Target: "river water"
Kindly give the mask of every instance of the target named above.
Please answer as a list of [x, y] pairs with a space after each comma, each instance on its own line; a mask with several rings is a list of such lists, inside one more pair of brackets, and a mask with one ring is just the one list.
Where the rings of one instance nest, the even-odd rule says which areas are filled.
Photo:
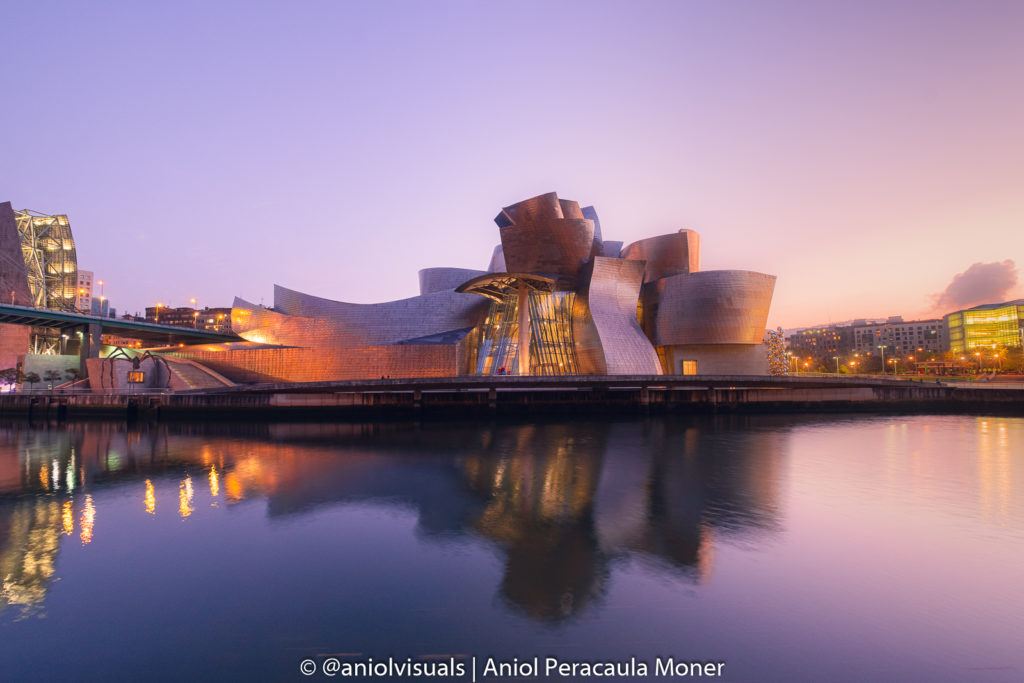
[[[1024, 681], [1024, 418], [968, 416], [751, 416], [555, 422], [200, 425], [0, 425], [0, 677], [4, 680], [325, 680], [324, 665], [404, 665], [451, 677], [426, 680], [529, 680], [535, 657], [543, 680], [549, 656], [564, 664], [602, 662], [649, 669], [631, 680], [671, 680], [658, 663], [710, 663], [725, 681]], [[369, 670], [368, 680], [410, 680]]]

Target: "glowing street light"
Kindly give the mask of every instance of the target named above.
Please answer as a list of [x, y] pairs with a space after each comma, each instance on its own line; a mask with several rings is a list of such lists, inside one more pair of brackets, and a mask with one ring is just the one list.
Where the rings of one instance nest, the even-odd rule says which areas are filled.
[[838, 375], [840, 371], [839, 362], [839, 358], [838, 356], [834, 356], [833, 358], [836, 362], [836, 374]]

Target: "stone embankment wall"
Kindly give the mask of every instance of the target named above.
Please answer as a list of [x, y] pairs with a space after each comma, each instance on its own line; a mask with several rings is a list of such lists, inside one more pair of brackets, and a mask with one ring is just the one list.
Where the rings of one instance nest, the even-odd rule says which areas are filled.
[[369, 386], [317, 385], [235, 387], [231, 390], [128, 394], [8, 394], [0, 396], [0, 417], [46, 419], [116, 418], [127, 419], [248, 419], [268, 417], [287, 419], [341, 419], [416, 414], [458, 417], [499, 414], [695, 412], [997, 412], [1024, 415], [1024, 389], [938, 385], [915, 382], [893, 382], [872, 386], [811, 385], [765, 386], [741, 386], [735, 381], [706, 382], [706, 386], [664, 384], [651, 379], [650, 384], [624, 385], [622, 380], [608, 381], [590, 377], [583, 383], [512, 381], [486, 382], [479, 378], [468, 382], [449, 381], [418, 384], [410, 380], [382, 381]]

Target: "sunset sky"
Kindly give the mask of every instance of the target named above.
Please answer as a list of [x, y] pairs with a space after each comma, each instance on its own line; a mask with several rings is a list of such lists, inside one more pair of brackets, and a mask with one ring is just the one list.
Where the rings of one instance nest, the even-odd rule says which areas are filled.
[[[371, 303], [415, 295], [420, 267], [485, 268], [499, 233], [492, 220], [501, 207], [549, 191], [597, 207], [606, 239], [630, 241], [687, 227], [702, 233], [704, 269], [750, 269], [779, 276], [768, 325], [789, 328], [861, 317], [939, 315], [970, 298], [993, 302], [1024, 296], [1024, 162], [1024, 1], [699, 2], [406, 2], [21, 3], [4, 9], [8, 38], [0, 69], [6, 95], [0, 117], [3, 157], [0, 198], [22, 208], [70, 215], [80, 266], [106, 281], [105, 294], [120, 312], [141, 311], [147, 304], [229, 306], [235, 295], [271, 305], [273, 283], [339, 300]], [[936, 297], [975, 263], [975, 268], [936, 306]]]

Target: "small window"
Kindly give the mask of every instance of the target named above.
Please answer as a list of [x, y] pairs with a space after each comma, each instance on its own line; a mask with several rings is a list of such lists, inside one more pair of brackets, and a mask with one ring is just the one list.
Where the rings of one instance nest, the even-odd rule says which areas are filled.
[[128, 371], [128, 383], [144, 383], [144, 371]]
[[681, 363], [681, 375], [694, 375], [698, 374], [697, 369], [698, 369], [698, 365], [696, 360], [682, 360]]

